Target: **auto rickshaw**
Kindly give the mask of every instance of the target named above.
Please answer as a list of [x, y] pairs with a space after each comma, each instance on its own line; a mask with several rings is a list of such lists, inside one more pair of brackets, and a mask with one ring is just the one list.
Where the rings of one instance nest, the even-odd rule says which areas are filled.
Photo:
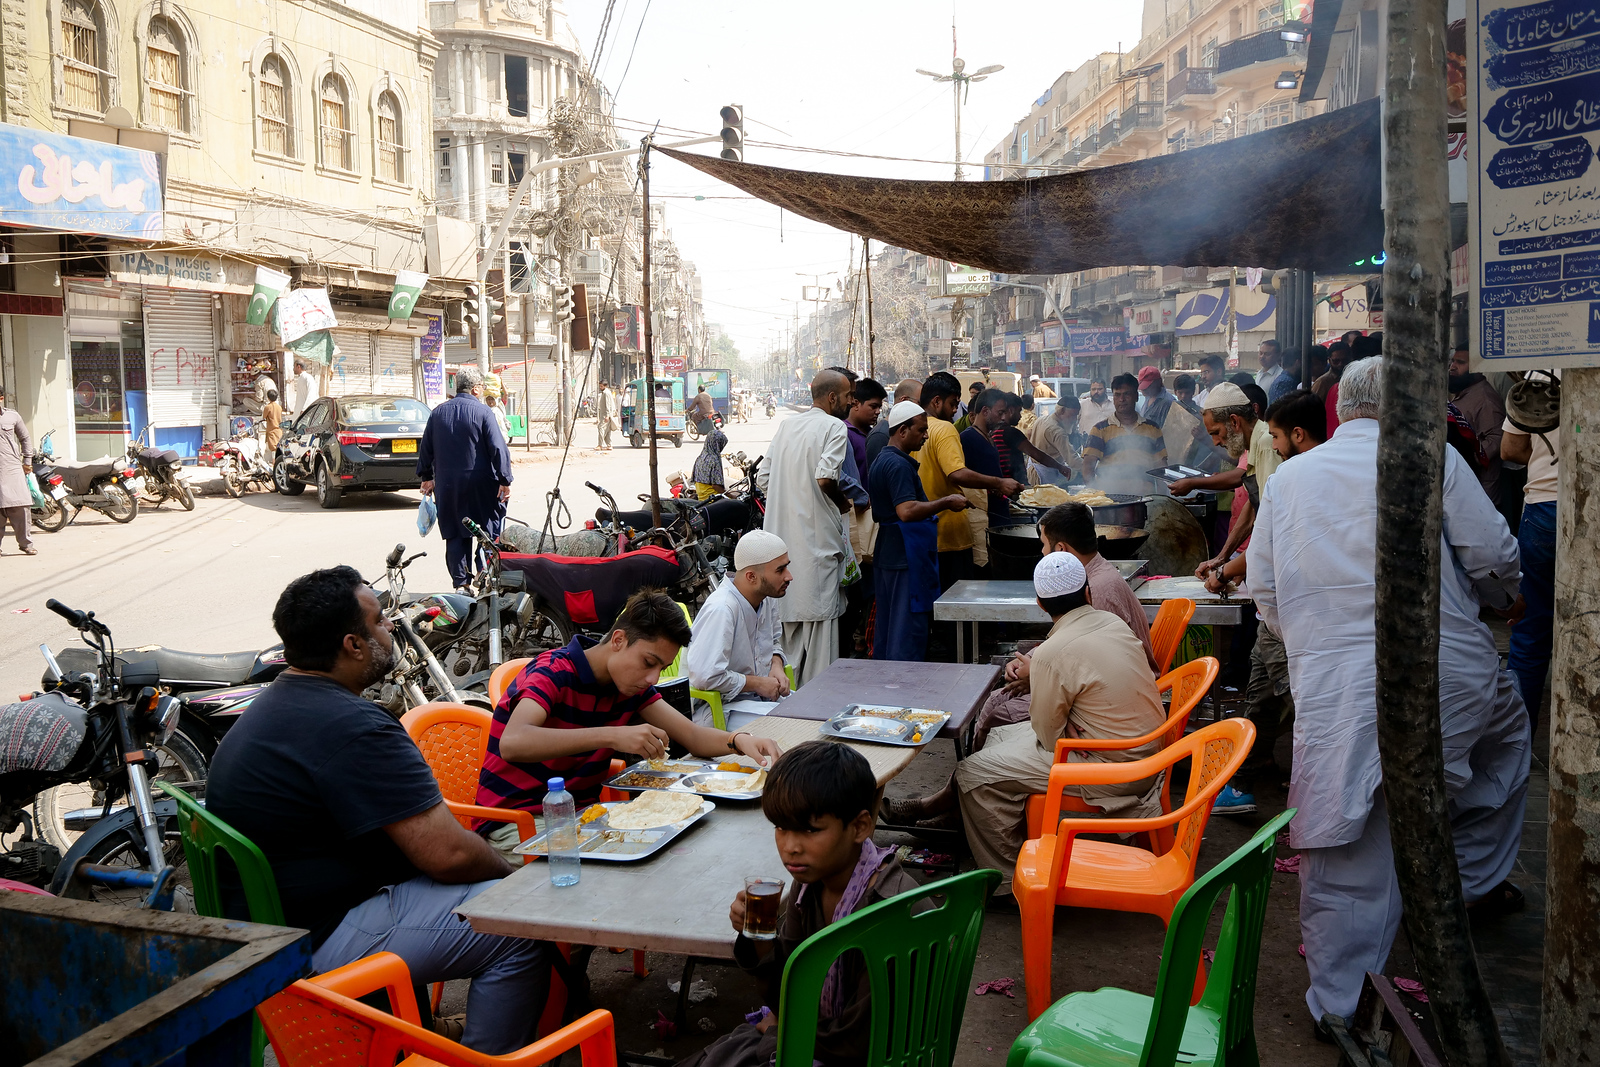
[[[674, 447], [682, 447], [686, 428], [684, 393], [684, 384], [681, 377], [664, 377], [655, 379], [656, 431], [658, 438], [671, 438]], [[639, 378], [628, 382], [620, 406], [621, 431], [635, 448], [645, 447], [648, 439], [648, 408], [647, 379]]]

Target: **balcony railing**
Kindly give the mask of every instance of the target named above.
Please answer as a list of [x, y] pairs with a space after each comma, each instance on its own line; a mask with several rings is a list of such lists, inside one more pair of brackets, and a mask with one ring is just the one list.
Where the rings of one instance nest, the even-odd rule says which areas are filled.
[[1222, 45], [1218, 51], [1216, 67], [1219, 74], [1257, 63], [1280, 60], [1292, 53], [1292, 45], [1279, 37], [1279, 31], [1276, 27], [1267, 31], [1238, 39]]
[[1123, 138], [1139, 130], [1159, 130], [1164, 124], [1161, 105], [1146, 102], [1130, 105], [1118, 119]]
[[1185, 68], [1172, 77], [1167, 83], [1166, 96], [1169, 107], [1179, 103], [1186, 95], [1212, 95], [1215, 91], [1210, 70], [1199, 68]]

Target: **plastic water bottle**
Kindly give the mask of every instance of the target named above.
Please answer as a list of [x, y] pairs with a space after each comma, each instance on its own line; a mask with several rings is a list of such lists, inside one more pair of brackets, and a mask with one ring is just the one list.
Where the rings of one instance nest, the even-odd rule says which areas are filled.
[[565, 790], [564, 778], [554, 777], [549, 780], [549, 788], [543, 804], [550, 875], [552, 884], [559, 887], [578, 885], [580, 875], [579, 835], [573, 796]]

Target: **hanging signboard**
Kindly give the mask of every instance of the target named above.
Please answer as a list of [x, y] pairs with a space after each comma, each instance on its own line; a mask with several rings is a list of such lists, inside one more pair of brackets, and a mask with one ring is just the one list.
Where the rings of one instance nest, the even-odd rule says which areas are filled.
[[1600, 46], [1593, 35], [1600, 24], [1588, 0], [1551, 0], [1510, 6], [1501, 0], [1469, 0], [1466, 20], [1469, 163], [1469, 207], [1471, 358], [1473, 369], [1499, 371], [1575, 366], [1600, 366], [1600, 203], [1597, 198], [1594, 140], [1600, 129]]
[[941, 296], [988, 296], [992, 289], [992, 275], [989, 271], [945, 261], [939, 261], [943, 264]]
[[1067, 331], [1070, 350], [1073, 355], [1082, 356], [1111, 354], [1122, 351], [1126, 337], [1124, 329], [1119, 326], [1104, 328], [1085, 327], [1072, 328]]
[[163, 193], [157, 156], [153, 152], [0, 123], [0, 224], [152, 240], [159, 240], [164, 233]]

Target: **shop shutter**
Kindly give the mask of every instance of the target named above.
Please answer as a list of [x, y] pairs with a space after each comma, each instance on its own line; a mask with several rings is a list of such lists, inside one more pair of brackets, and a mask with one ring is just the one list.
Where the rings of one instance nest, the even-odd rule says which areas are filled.
[[149, 290], [144, 301], [145, 341], [148, 363], [148, 397], [150, 422], [157, 427], [213, 426], [216, 420], [218, 379], [211, 293]]
[[330, 379], [329, 395], [334, 397], [370, 394], [374, 392], [371, 333], [359, 330], [335, 329], [330, 332], [339, 350], [334, 356]]
[[408, 336], [376, 333], [376, 378], [374, 391], [383, 395], [415, 396], [414, 373], [414, 339]]

